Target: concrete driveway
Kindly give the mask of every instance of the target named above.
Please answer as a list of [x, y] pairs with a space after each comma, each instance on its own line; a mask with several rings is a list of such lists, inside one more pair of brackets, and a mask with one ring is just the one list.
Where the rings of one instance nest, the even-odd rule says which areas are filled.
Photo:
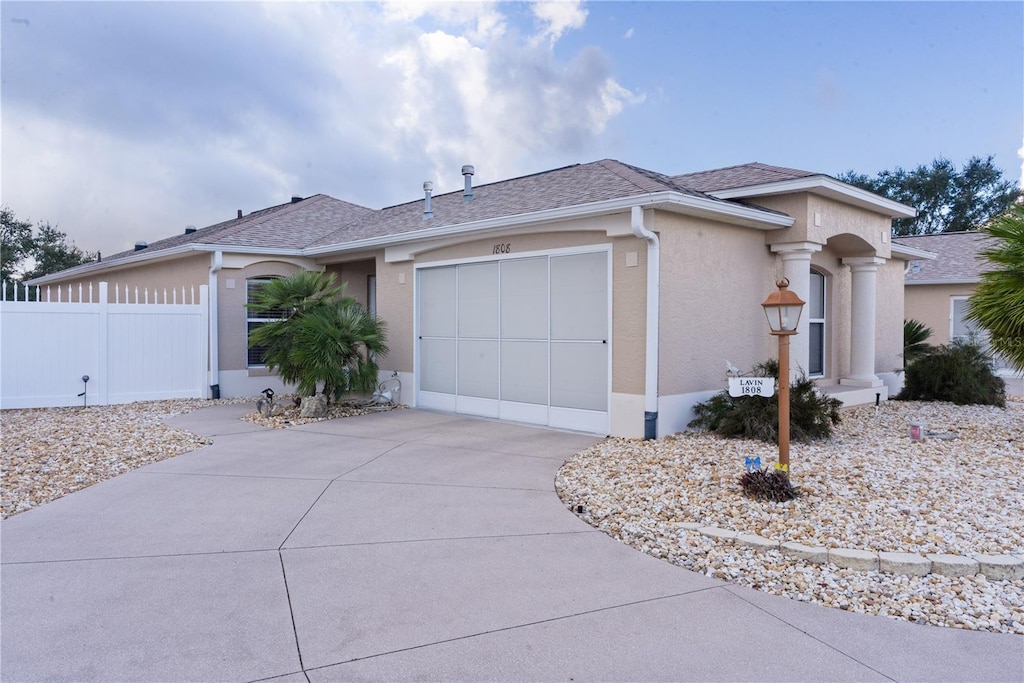
[[265, 430], [237, 419], [248, 406], [218, 406], [172, 420], [173, 424], [214, 438], [213, 446], [137, 470], [2, 522], [2, 641], [0, 675], [4, 681], [367, 680], [1024, 680], [1024, 638], [927, 627], [808, 605], [715, 581], [648, 557], [590, 528], [565, 509], [553, 491], [553, 475], [566, 457], [596, 441], [590, 437], [491, 421], [409, 410], [317, 423], [282, 431]]

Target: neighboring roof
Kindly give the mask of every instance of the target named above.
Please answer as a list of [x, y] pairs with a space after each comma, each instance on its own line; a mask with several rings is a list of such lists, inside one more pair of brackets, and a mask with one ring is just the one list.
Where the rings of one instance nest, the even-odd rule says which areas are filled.
[[808, 177], [816, 176], [822, 174], [790, 168], [769, 165], [757, 162], [698, 172], [673, 176], [671, 180], [696, 190], [705, 193]]
[[933, 252], [937, 257], [933, 260], [913, 260], [905, 273], [905, 284], [941, 284], [974, 283], [979, 282], [984, 263], [979, 256], [980, 252], [991, 243], [991, 239], [979, 232], [954, 232], [903, 237], [893, 239], [893, 244]]

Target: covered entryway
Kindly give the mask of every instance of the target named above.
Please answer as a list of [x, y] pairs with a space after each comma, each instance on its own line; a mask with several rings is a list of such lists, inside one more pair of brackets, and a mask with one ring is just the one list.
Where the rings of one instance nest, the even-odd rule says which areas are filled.
[[417, 268], [417, 404], [422, 407], [604, 434], [608, 433], [610, 310], [608, 249], [603, 246], [596, 250], [573, 250], [422, 267]]

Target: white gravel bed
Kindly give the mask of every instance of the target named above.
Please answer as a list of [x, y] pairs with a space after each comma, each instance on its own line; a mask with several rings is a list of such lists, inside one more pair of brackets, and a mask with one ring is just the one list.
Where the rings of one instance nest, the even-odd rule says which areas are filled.
[[206, 438], [167, 426], [162, 422], [165, 418], [218, 404], [256, 402], [255, 398], [217, 400], [187, 399], [143, 402], [104, 406], [7, 410], [0, 411], [0, 504], [3, 519], [147, 464], [193, 451], [207, 444]]
[[[1010, 403], [1006, 408], [894, 401], [844, 410], [834, 438], [826, 442], [791, 446], [791, 477], [804, 496], [786, 503], [758, 502], [744, 497], [738, 484], [746, 457], [760, 456], [763, 467], [773, 465], [778, 448], [765, 442], [723, 439], [709, 434], [686, 433], [652, 441], [611, 438], [569, 459], [556, 477], [556, 490], [570, 510], [583, 505], [581, 517], [599, 529], [644, 552], [699, 572], [771, 593], [845, 609], [945, 626], [1024, 634], [1024, 580], [991, 580], [982, 575], [955, 578], [933, 575], [915, 577], [852, 570], [791, 559], [776, 550], [760, 551], [705, 537], [681, 525], [692, 522], [813, 546], [894, 552], [955, 554], [1024, 554], [1024, 404]], [[907, 431], [911, 420], [924, 421], [928, 432], [947, 436], [911, 443]]]

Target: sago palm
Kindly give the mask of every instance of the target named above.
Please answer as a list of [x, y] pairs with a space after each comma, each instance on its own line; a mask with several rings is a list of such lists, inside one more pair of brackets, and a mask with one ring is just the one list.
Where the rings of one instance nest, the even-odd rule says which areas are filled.
[[983, 227], [983, 232], [993, 239], [992, 245], [980, 252], [990, 268], [981, 273], [981, 281], [975, 292], [968, 300], [966, 318], [975, 322], [988, 332], [990, 350], [1006, 359], [1010, 365], [1019, 371], [1024, 371], [1024, 205], [1018, 203]]
[[377, 379], [376, 357], [383, 356], [388, 352], [384, 322], [363, 310], [352, 296], [343, 296], [344, 284], [336, 286], [334, 274], [301, 271], [290, 277], [271, 281], [262, 287], [249, 307], [258, 312], [276, 311], [283, 319], [261, 325], [250, 334], [250, 347], [265, 346], [264, 363], [277, 373], [285, 384], [297, 384], [296, 391], [301, 395], [314, 395], [319, 389], [331, 400], [349, 392], [368, 393], [376, 387]]

